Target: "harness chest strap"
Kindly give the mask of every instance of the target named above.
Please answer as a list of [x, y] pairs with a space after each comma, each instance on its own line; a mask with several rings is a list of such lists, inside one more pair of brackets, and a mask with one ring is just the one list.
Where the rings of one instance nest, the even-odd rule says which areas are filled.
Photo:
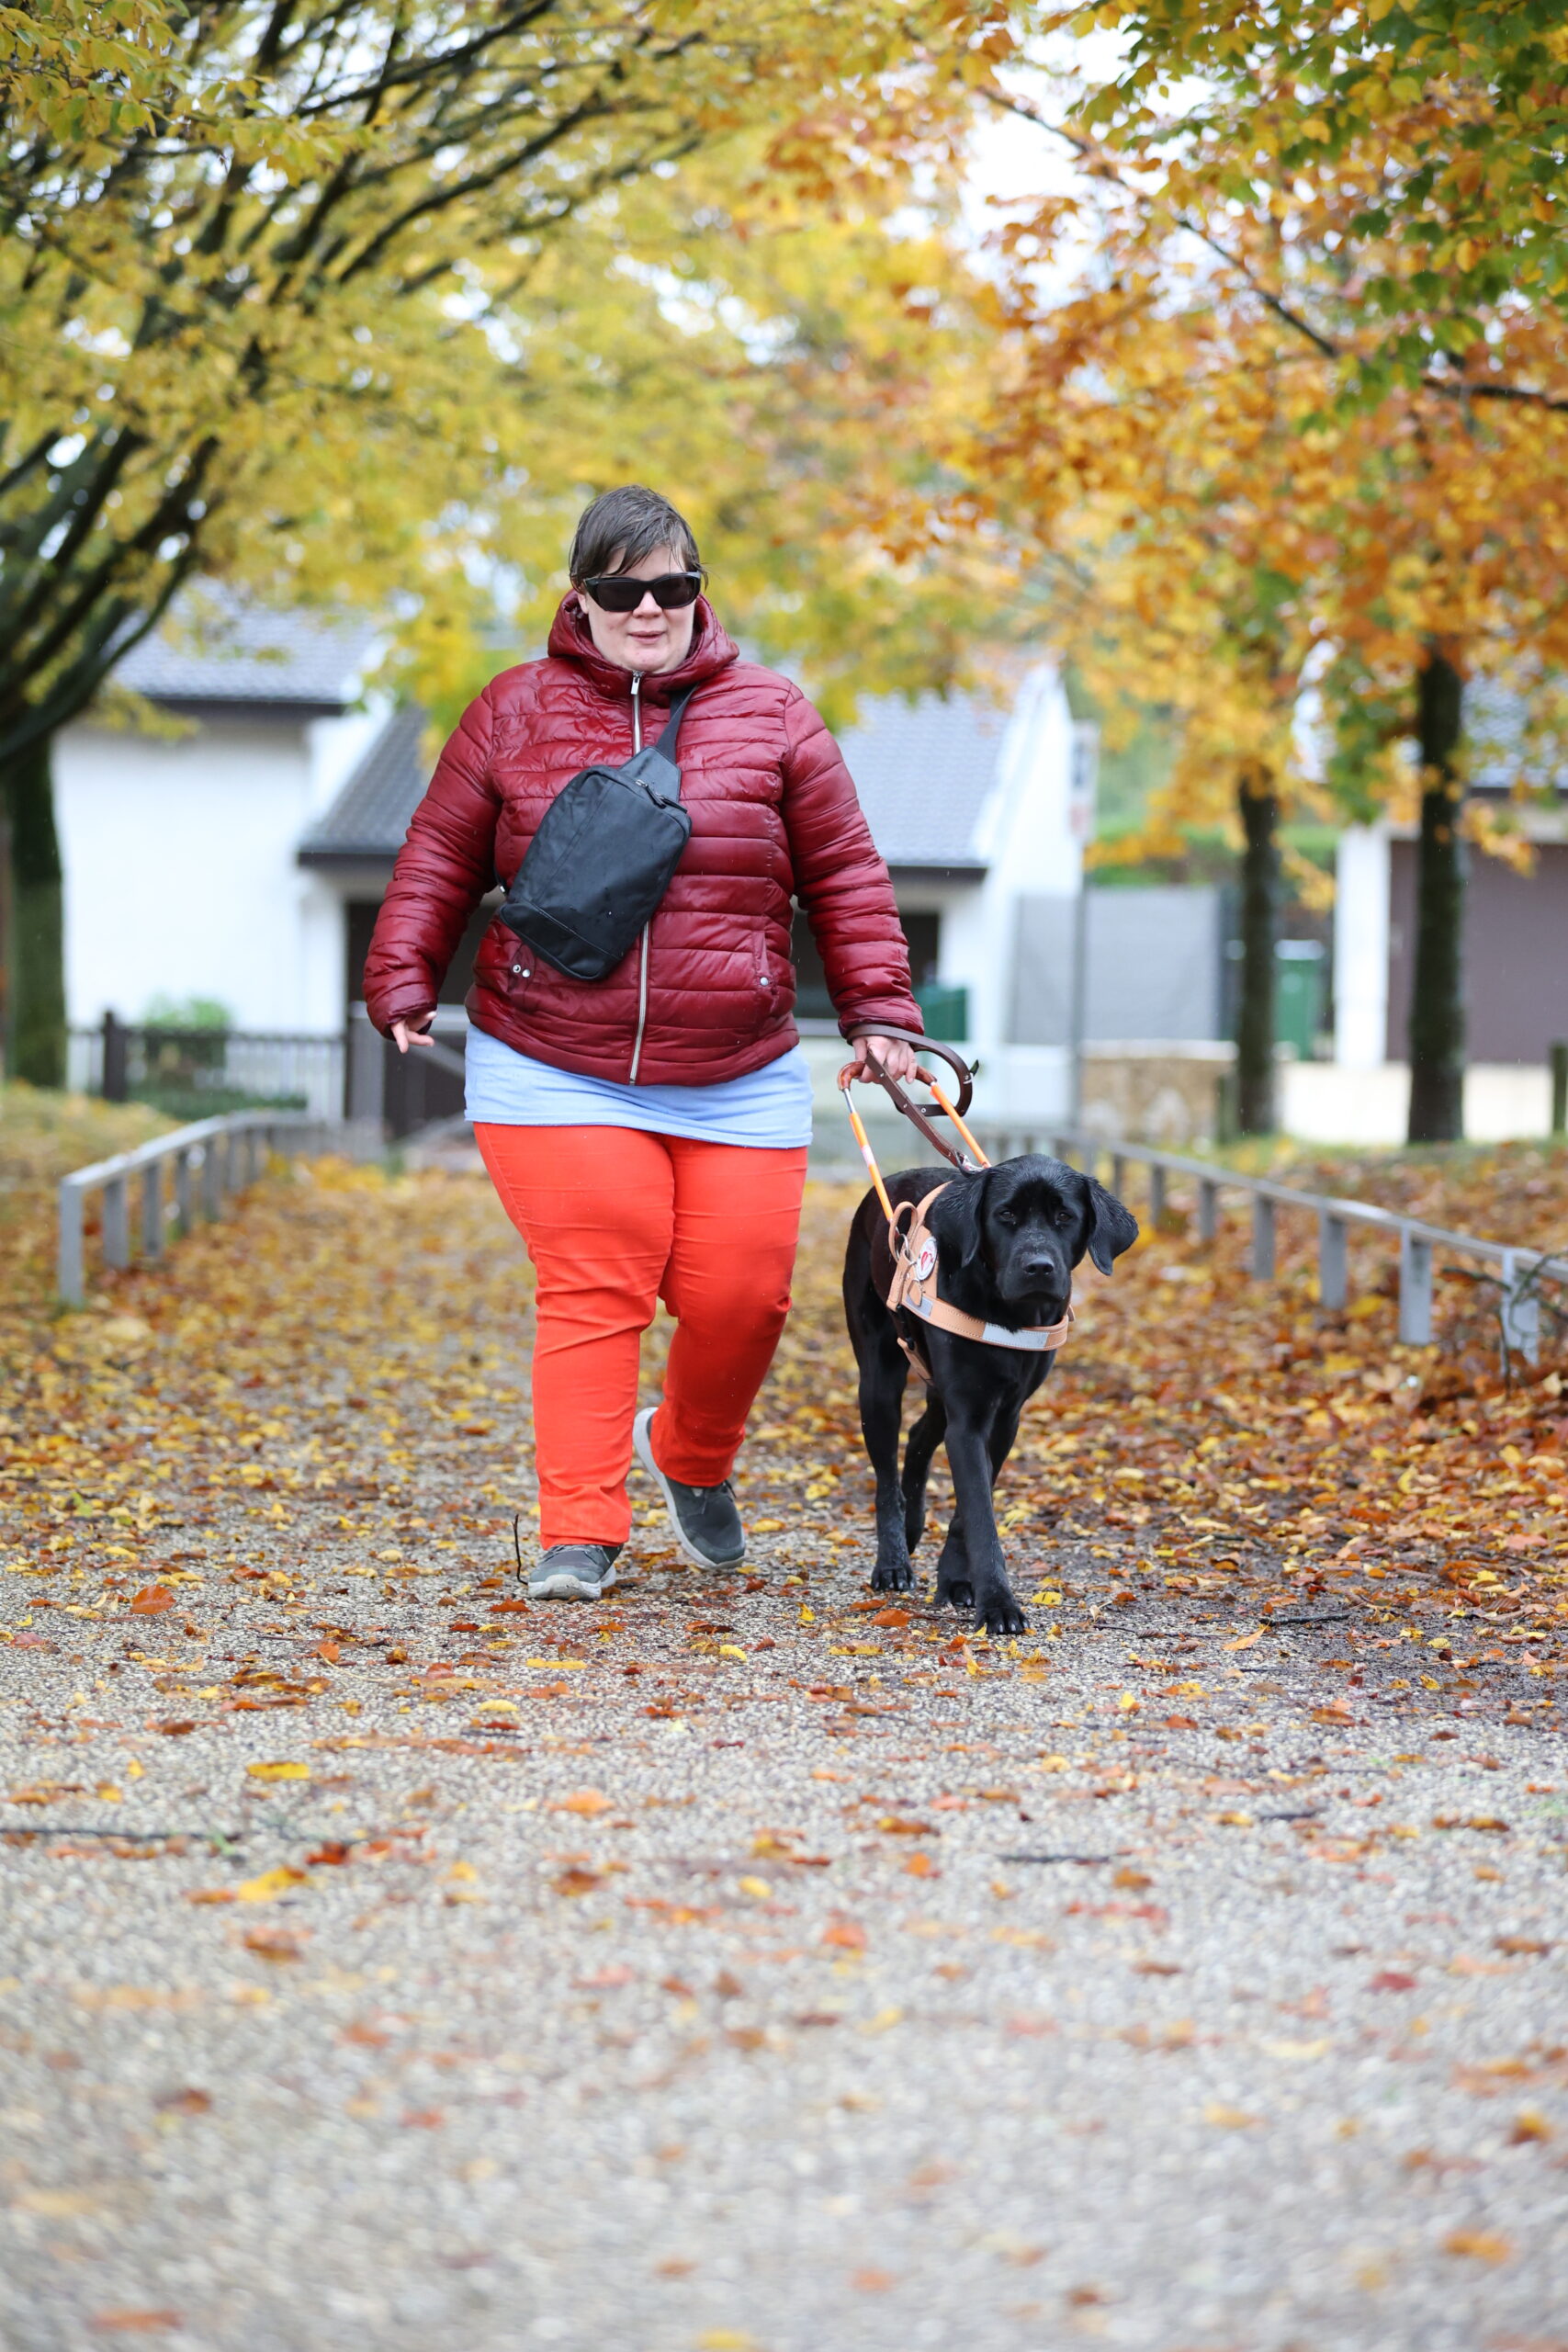
[[892, 1213], [887, 1234], [893, 1271], [886, 1303], [890, 1312], [904, 1308], [931, 1327], [982, 1342], [1022, 1351], [1049, 1352], [1059, 1349], [1066, 1340], [1075, 1319], [1070, 1306], [1063, 1320], [1052, 1325], [1014, 1329], [970, 1315], [937, 1295], [937, 1244], [927, 1226], [927, 1212], [946, 1186], [939, 1185], [917, 1203], [900, 1202]]

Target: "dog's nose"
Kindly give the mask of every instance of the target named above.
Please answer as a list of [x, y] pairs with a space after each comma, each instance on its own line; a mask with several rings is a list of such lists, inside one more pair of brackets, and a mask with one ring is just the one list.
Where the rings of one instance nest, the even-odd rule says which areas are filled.
[[1058, 1269], [1054, 1260], [1046, 1257], [1038, 1257], [1026, 1261], [1023, 1270], [1025, 1276], [1032, 1284], [1054, 1283], [1058, 1278]]

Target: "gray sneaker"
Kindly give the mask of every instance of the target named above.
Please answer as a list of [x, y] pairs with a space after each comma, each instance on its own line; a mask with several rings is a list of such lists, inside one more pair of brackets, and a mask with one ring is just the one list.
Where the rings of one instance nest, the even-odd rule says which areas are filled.
[[746, 1550], [744, 1532], [728, 1479], [710, 1487], [686, 1485], [668, 1477], [658, 1466], [651, 1451], [650, 1426], [656, 1406], [639, 1410], [634, 1423], [634, 1449], [638, 1459], [661, 1489], [679, 1549], [701, 1566], [729, 1569], [743, 1564]]
[[528, 1595], [531, 1600], [595, 1600], [616, 1581], [615, 1559], [623, 1546], [585, 1543], [556, 1544], [547, 1547], [528, 1575]]

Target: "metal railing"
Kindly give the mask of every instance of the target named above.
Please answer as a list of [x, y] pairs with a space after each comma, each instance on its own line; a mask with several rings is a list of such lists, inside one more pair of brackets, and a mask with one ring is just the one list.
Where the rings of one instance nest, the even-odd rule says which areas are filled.
[[321, 1119], [339, 1116], [344, 1106], [345, 1039], [344, 1033], [266, 1032], [159, 1023], [126, 1024], [109, 1012], [98, 1026], [69, 1032], [68, 1081], [72, 1089], [114, 1101], [141, 1100], [162, 1105], [173, 1114], [204, 1112], [210, 1102], [213, 1114], [246, 1107], [298, 1110]]
[[1168, 1178], [1189, 1179], [1197, 1188], [1197, 1234], [1207, 1241], [1217, 1234], [1221, 1192], [1242, 1192], [1251, 1200], [1251, 1272], [1259, 1281], [1273, 1282], [1276, 1272], [1276, 1214], [1280, 1207], [1316, 1216], [1318, 1223], [1317, 1260], [1319, 1303], [1327, 1310], [1343, 1310], [1349, 1302], [1349, 1228], [1367, 1227], [1398, 1243], [1398, 1339], [1405, 1344], [1427, 1345], [1433, 1340], [1435, 1248], [1495, 1266], [1502, 1348], [1533, 1363], [1540, 1353], [1542, 1282], [1568, 1282], [1568, 1257], [1503, 1243], [1442, 1227], [1359, 1200], [1316, 1193], [1138, 1144], [1041, 1126], [973, 1123], [977, 1141], [993, 1160], [1042, 1149], [1093, 1175], [1102, 1158], [1111, 1160], [1111, 1189], [1121, 1195], [1129, 1162], [1149, 1169], [1151, 1214], [1156, 1221], [1166, 1207]]
[[[172, 1223], [185, 1233], [199, 1219], [220, 1219], [230, 1193], [254, 1182], [275, 1149], [308, 1158], [333, 1147], [344, 1133], [338, 1123], [298, 1113], [237, 1112], [187, 1125], [123, 1154], [71, 1172], [60, 1179], [57, 1281], [60, 1298], [72, 1306], [82, 1306], [85, 1294], [85, 1203], [90, 1193], [102, 1192], [101, 1241], [104, 1261], [119, 1269], [131, 1263], [133, 1233], [145, 1260], [162, 1256]], [[165, 1173], [173, 1175], [172, 1197], [166, 1190]], [[132, 1192], [138, 1196], [133, 1218]]]

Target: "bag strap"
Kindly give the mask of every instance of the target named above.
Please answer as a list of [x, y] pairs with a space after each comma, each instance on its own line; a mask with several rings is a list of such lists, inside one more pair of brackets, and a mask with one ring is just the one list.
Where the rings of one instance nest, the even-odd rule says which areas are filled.
[[672, 701], [667, 721], [654, 747], [660, 754], [672, 765], [676, 764], [675, 755], [681, 725], [688, 705], [697, 689], [694, 684]]

